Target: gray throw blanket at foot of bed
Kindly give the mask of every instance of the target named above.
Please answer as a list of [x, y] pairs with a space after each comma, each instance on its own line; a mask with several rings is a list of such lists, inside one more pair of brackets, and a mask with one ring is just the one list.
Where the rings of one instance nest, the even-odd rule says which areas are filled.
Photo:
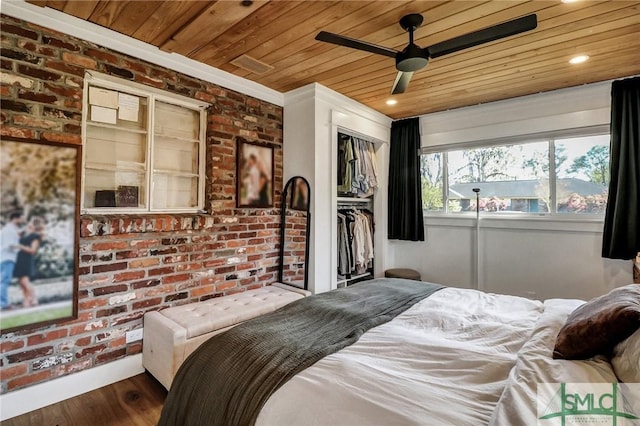
[[442, 287], [434, 284], [400, 279], [376, 279], [341, 289], [308, 297], [292, 303], [274, 312], [243, 323], [228, 331], [213, 337], [202, 345], [187, 358], [177, 373], [163, 408], [159, 425], [232, 425], [245, 426], [254, 424], [262, 407], [274, 392], [296, 374], [328, 355], [356, 342], [362, 334], [371, 328], [385, 323]]

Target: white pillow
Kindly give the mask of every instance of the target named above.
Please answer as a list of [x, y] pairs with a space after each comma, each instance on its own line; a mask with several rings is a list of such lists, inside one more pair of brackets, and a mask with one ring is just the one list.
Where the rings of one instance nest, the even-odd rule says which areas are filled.
[[640, 328], [625, 340], [615, 346], [612, 356], [611, 363], [613, 366], [615, 373], [619, 380], [625, 383], [640, 383]]

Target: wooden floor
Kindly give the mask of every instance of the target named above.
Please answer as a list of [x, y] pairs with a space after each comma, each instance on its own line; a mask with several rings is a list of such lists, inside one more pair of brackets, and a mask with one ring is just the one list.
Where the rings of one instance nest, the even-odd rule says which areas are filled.
[[127, 425], [153, 426], [157, 424], [167, 392], [162, 385], [146, 372], [133, 377], [67, 400], [3, 421], [1, 426], [21, 426], [32, 425], [44, 426]]

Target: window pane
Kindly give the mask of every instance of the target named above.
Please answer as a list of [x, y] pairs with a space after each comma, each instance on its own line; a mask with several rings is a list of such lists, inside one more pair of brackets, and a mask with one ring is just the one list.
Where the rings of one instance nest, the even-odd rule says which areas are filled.
[[481, 211], [494, 212], [508, 211], [515, 212], [540, 213], [549, 211], [549, 185], [548, 180], [549, 170], [548, 141], [507, 146], [495, 146], [466, 150], [452, 151], [448, 153], [448, 180], [449, 184], [448, 205], [449, 212], [476, 211], [476, 195], [472, 190], [479, 187], [479, 206]]
[[146, 200], [145, 183], [145, 172], [111, 170], [105, 169], [95, 169], [87, 167], [85, 171], [84, 198], [84, 208], [91, 208], [97, 207], [104, 208], [141, 208], [145, 206]]
[[187, 177], [175, 175], [159, 173], [155, 173], [153, 179], [154, 181], [152, 201], [152, 206], [153, 210], [166, 209], [193, 208], [197, 207], [198, 183], [197, 177]]
[[606, 205], [609, 180], [609, 135], [597, 135], [599, 136], [583, 137], [558, 140], [555, 143], [556, 171], [557, 169], [556, 189], [557, 209], [558, 213], [579, 213], [604, 214]]
[[154, 145], [152, 210], [170, 209], [193, 208], [198, 207], [200, 151], [200, 115], [199, 111], [188, 108], [157, 101], [155, 105], [154, 138]]
[[443, 157], [443, 153], [421, 154], [421, 169], [422, 191], [422, 197], [423, 209], [427, 211], [443, 211], [443, 177], [442, 173]]

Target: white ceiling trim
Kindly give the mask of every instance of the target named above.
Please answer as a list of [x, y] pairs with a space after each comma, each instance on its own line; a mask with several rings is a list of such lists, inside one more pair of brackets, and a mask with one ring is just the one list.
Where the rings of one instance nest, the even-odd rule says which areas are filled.
[[23, 0], [3, 0], [1, 13], [48, 28], [63, 32], [67, 34], [152, 63], [170, 69], [180, 72], [279, 106], [284, 106], [284, 94], [260, 84], [193, 60], [179, 54], [165, 52], [152, 45], [103, 27], [47, 7], [41, 7], [28, 3]]

